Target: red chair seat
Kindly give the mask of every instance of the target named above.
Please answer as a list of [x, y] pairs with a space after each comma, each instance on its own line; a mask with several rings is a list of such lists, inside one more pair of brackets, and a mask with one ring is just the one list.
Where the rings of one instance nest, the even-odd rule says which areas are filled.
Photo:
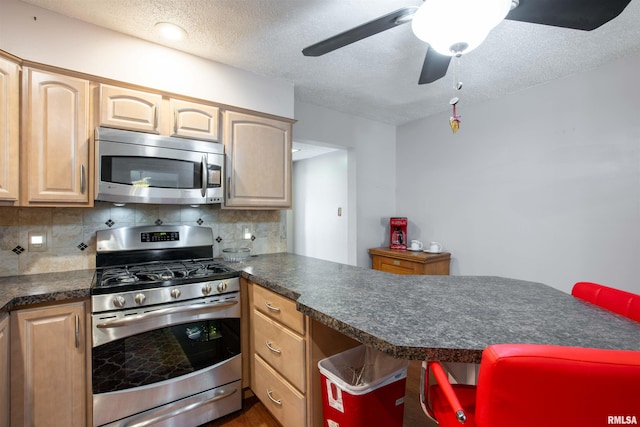
[[430, 387], [429, 391], [431, 399], [434, 418], [436, 419], [441, 427], [475, 427], [475, 419], [476, 387], [472, 385], [461, 385], [453, 384], [452, 386], [464, 411], [467, 416], [467, 421], [462, 425], [455, 416], [455, 412], [444, 395], [441, 388], [437, 383]]
[[[431, 409], [434, 417], [442, 427], [599, 427], [609, 424], [637, 424], [640, 420], [640, 351], [615, 350], [528, 344], [498, 344], [489, 346], [483, 351], [477, 386], [450, 385], [438, 362], [429, 362], [429, 366], [438, 382], [438, 386], [428, 386], [428, 400], [423, 407]], [[456, 408], [464, 410], [468, 421], [462, 425], [456, 418]]]

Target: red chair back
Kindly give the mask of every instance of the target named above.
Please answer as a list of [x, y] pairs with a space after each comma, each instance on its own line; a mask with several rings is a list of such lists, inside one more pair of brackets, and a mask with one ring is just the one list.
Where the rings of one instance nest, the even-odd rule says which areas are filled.
[[640, 352], [523, 344], [501, 344], [487, 347], [483, 353], [479, 374], [476, 397], [475, 420], [478, 427], [514, 426], [523, 427], [557, 427], [564, 426], [599, 427], [612, 424], [619, 424], [621, 419], [625, 424], [640, 423]]
[[640, 322], [640, 295], [594, 283], [588, 282], [577, 282], [574, 286], [571, 292], [573, 296], [597, 305], [619, 314]]

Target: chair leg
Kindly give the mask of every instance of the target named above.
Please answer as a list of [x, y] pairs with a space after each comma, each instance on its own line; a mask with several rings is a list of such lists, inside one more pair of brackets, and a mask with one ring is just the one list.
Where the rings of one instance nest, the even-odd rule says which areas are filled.
[[459, 400], [448, 378], [447, 374], [439, 362], [431, 362], [427, 364], [427, 370], [426, 374], [428, 375], [430, 370], [433, 372], [435, 379], [439, 385], [444, 395], [444, 397], [448, 402], [459, 422], [462, 423], [466, 422], [467, 417]]
[[421, 367], [420, 386], [419, 394], [420, 398], [420, 404], [423, 411], [427, 417], [437, 423], [437, 421], [434, 417], [430, 407], [428, 405], [428, 396], [425, 395], [425, 389], [428, 390], [429, 384], [429, 377], [428, 379], [429, 372], [427, 366], [428, 361], [422, 361]]

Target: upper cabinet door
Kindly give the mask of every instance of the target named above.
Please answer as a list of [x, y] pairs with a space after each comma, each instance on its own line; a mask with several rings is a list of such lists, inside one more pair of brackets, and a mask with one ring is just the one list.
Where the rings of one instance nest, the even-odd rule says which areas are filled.
[[74, 205], [90, 206], [94, 203], [90, 193], [92, 168], [90, 162], [90, 83], [86, 80], [25, 67], [23, 71], [23, 94], [24, 98], [22, 179], [23, 197], [22, 203], [27, 205], [52, 206]]
[[13, 204], [18, 202], [19, 192], [19, 77], [19, 65], [13, 61], [0, 57], [0, 203], [5, 202]]
[[173, 125], [171, 131], [171, 136], [175, 136], [189, 138], [211, 141], [219, 141], [219, 109], [213, 106], [175, 99], [170, 99], [170, 109], [172, 113]]
[[100, 87], [100, 113], [99, 122], [101, 126], [160, 134], [159, 133], [159, 117], [162, 98], [161, 94], [156, 94], [113, 86], [102, 84]]
[[291, 171], [292, 123], [242, 113], [226, 111], [224, 117], [223, 139], [227, 156], [227, 183], [225, 207], [235, 208], [268, 209], [286, 209], [291, 207]]

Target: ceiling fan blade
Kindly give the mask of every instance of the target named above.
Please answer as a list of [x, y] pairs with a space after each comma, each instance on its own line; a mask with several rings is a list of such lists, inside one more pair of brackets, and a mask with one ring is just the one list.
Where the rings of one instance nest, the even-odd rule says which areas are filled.
[[445, 76], [447, 72], [451, 59], [451, 56], [442, 55], [433, 49], [428, 47], [419, 80], [419, 85], [431, 83]]
[[306, 56], [320, 56], [355, 42], [410, 21], [413, 15], [417, 11], [418, 7], [405, 7], [346, 31], [307, 47], [301, 52]]
[[631, 0], [520, 0], [519, 6], [509, 12], [505, 19], [587, 31], [595, 29], [615, 18], [624, 10]]

